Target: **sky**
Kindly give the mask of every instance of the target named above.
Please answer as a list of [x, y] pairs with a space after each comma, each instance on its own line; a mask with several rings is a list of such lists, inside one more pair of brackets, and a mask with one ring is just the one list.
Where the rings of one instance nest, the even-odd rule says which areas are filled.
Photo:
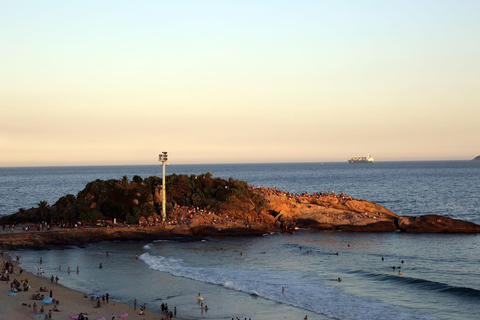
[[159, 152], [167, 151], [172, 164], [348, 161], [351, 157], [372, 154], [376, 161], [430, 160], [469, 160], [480, 154], [480, 1], [361, 1], [311, 1], [303, 0], [209, 1], [108, 1], [0, 0], [0, 166], [157, 164]]

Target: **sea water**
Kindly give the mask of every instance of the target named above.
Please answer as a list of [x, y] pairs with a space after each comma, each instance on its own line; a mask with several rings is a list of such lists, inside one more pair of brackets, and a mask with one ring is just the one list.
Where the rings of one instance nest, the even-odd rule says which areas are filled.
[[[62, 284], [88, 293], [109, 294], [115, 300], [131, 304], [135, 298], [150, 309], [159, 310], [161, 303], [168, 303], [170, 308], [177, 306], [179, 316], [189, 319], [230, 319], [234, 317], [258, 319], [303, 319], [306, 314], [309, 319], [477, 319], [480, 311], [480, 238], [476, 235], [323, 232], [300, 230], [295, 235], [273, 234], [251, 238], [211, 238], [196, 242], [154, 241], [150, 243], [136, 242], [106, 242], [78, 247], [64, 247], [41, 251], [23, 250], [11, 252], [12, 256], [19, 256], [23, 268], [36, 272], [41, 256], [46, 276], [58, 275]], [[169, 166], [169, 172], [196, 174], [208, 171], [217, 176], [241, 179], [255, 185], [264, 185], [294, 192], [339, 191], [382, 204], [397, 214], [417, 214], [436, 213], [480, 223], [479, 200], [480, 163], [456, 162], [421, 162], [377, 163], [373, 165], [329, 164], [288, 164]], [[158, 166], [46, 168], [1, 168], [3, 210], [16, 211], [16, 207], [28, 207], [43, 199], [53, 203], [61, 195], [78, 192], [88, 181], [138, 175], [146, 177], [156, 173]], [[195, 297], [200, 292], [209, 310], [202, 309]], [[9, 205], [11, 198], [18, 201]], [[100, 261], [104, 268], [98, 268]], [[77, 275], [76, 266], [81, 270]]]

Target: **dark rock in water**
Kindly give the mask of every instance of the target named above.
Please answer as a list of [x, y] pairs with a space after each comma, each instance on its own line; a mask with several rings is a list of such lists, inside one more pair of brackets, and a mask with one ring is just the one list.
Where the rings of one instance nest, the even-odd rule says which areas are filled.
[[480, 161], [480, 155], [478, 156], [471, 160], [474, 161]]
[[420, 217], [402, 216], [398, 217], [397, 222], [397, 226], [401, 231], [413, 233], [480, 233], [480, 226], [470, 222], [454, 219], [448, 217], [436, 215], [425, 215]]

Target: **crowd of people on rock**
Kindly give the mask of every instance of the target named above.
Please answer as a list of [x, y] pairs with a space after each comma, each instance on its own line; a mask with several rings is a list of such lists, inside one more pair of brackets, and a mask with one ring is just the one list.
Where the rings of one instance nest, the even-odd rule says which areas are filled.
[[288, 192], [288, 190], [284, 191], [277, 188], [270, 188], [262, 186], [258, 186], [248, 185], [249, 189], [261, 194], [265, 196], [284, 196], [290, 199], [294, 199], [298, 202], [302, 202], [305, 198], [311, 199], [312, 197], [315, 199], [320, 199], [323, 197], [332, 197], [336, 198], [340, 200], [353, 200], [364, 201], [364, 199], [357, 199], [351, 196], [349, 196], [341, 192], [337, 195], [334, 191], [330, 192], [328, 190], [325, 192], [315, 192], [311, 194], [307, 192], [301, 193], [296, 193], [298, 192], [292, 193]]

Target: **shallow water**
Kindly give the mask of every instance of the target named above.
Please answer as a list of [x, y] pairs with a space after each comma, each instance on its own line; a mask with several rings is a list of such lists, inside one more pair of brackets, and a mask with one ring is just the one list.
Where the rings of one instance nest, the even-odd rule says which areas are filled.
[[[60, 282], [82, 291], [101, 294], [108, 292], [113, 299], [130, 304], [136, 298], [151, 309], [159, 309], [162, 302], [178, 307], [179, 315], [191, 319], [230, 319], [235, 316], [257, 319], [302, 319], [306, 313], [310, 319], [474, 319], [480, 310], [480, 270], [477, 266], [480, 254], [479, 237], [471, 235], [420, 235], [397, 233], [364, 234], [356, 233], [302, 231], [294, 235], [272, 235], [256, 238], [211, 239], [201, 242], [183, 242], [161, 241], [150, 243], [103, 243], [89, 245], [85, 247], [42, 251], [22, 250], [11, 254], [21, 256], [22, 267], [35, 272], [41, 256], [46, 275], [59, 275]], [[204, 303], [211, 309], [203, 315], [196, 299], [198, 292], [205, 298]], [[66, 274], [67, 265], [73, 270], [80, 265], [80, 273]], [[402, 276], [397, 273], [391, 266], [401, 266]], [[58, 272], [58, 265], [62, 265], [62, 272]], [[97, 268], [101, 261], [104, 269]], [[335, 280], [341, 276], [341, 283]], [[282, 295], [281, 287], [286, 289]]]

